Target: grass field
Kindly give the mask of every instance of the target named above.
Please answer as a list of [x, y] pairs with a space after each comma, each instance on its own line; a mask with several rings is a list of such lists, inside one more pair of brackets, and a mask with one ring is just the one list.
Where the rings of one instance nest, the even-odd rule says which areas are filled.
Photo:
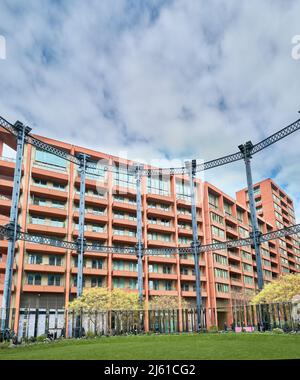
[[81, 340], [67, 340], [50, 343], [41, 343], [25, 347], [5, 348], [0, 349], [0, 359], [104, 359], [113, 360], [121, 359], [125, 360], [146, 359], [191, 359], [294, 359], [300, 359], [300, 335], [245, 334], [205, 334], [201, 335], [176, 335], [170, 336], [166, 335], [148, 336], [109, 337]]

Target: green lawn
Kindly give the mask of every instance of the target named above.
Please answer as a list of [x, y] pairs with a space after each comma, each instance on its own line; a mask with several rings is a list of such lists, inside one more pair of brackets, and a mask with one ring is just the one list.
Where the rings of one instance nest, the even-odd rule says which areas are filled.
[[138, 359], [208, 359], [300, 359], [300, 335], [247, 334], [231, 334], [172, 335], [109, 337], [81, 340], [66, 340], [53, 343], [42, 343], [26, 347], [10, 348], [0, 348], [0, 359], [106, 359], [110, 360], [125, 359], [131, 360]]

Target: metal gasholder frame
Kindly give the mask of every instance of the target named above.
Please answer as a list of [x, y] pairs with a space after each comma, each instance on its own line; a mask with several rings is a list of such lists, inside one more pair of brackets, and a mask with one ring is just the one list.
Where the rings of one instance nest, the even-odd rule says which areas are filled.
[[261, 243], [260, 238], [261, 234], [259, 230], [255, 202], [252, 175], [251, 166], [251, 162], [253, 145], [251, 141], [247, 141], [244, 145], [240, 145], [239, 148], [244, 158], [246, 173], [248, 193], [249, 200], [250, 212], [252, 227], [252, 231], [250, 237], [252, 237], [254, 249], [255, 249], [256, 262], [257, 272], [258, 288], [259, 290], [263, 289], [264, 284], [262, 268], [262, 264], [260, 248]]
[[14, 174], [14, 179], [12, 197], [12, 202], [10, 212], [10, 221], [8, 227], [9, 234], [8, 239], [7, 260], [4, 283], [2, 306], [2, 324], [1, 329], [3, 330], [9, 327], [9, 314], [11, 299], [11, 295], [13, 276], [13, 267], [15, 252], [15, 246], [18, 239], [19, 228], [18, 223], [18, 210], [22, 173], [22, 166], [24, 151], [25, 136], [29, 133], [31, 129], [20, 122], [18, 120], [14, 126], [16, 133], [17, 140], [16, 163]]
[[188, 171], [190, 188], [191, 198], [192, 227], [193, 233], [193, 240], [191, 244], [193, 251], [195, 268], [196, 286], [196, 296], [197, 318], [197, 331], [200, 331], [201, 327], [201, 313], [202, 305], [201, 284], [199, 263], [200, 249], [200, 242], [198, 238], [198, 231], [197, 216], [196, 205], [195, 184], [194, 179], [195, 181], [196, 169], [197, 165], [196, 164], [196, 160], [192, 160], [191, 162], [187, 161], [185, 164]]
[[143, 165], [137, 163], [135, 166], [136, 191], [137, 216], [137, 230], [136, 235], [137, 239], [136, 250], [136, 254], [138, 261], [138, 287], [139, 303], [141, 307], [143, 303], [143, 248], [142, 229], [143, 225], [142, 224], [142, 208], [141, 185], [141, 181], [142, 175], [141, 173], [143, 169]]
[[78, 264], [77, 281], [77, 297], [82, 296], [83, 286], [83, 267], [84, 253], [86, 249], [86, 240], [84, 236], [85, 220], [85, 188], [86, 170], [87, 160], [91, 157], [80, 152], [77, 156], [80, 162], [79, 170], [80, 174], [80, 192], [79, 215], [79, 235], [77, 241]]

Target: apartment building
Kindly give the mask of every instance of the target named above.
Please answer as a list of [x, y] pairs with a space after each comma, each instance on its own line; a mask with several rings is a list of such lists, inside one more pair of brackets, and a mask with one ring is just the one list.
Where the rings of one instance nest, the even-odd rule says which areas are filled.
[[[75, 242], [78, 235], [78, 216], [80, 179], [77, 166], [56, 156], [27, 145], [24, 154], [19, 212], [19, 223], [23, 231], [51, 236]], [[39, 136], [42, 140], [72, 154], [87, 153], [97, 165], [97, 169], [88, 171], [86, 178], [86, 197], [85, 236], [88, 243], [112, 246], [134, 246], [136, 242], [136, 206], [135, 179], [123, 167], [131, 161]], [[20, 309], [27, 307], [52, 308], [64, 308], [76, 295], [77, 255], [75, 251], [18, 241], [16, 245], [12, 294], [12, 306], [16, 308], [15, 325], [17, 329]], [[192, 225], [189, 182], [187, 178], [178, 175], [167, 178], [142, 177], [143, 239], [146, 248], [190, 246], [192, 239]], [[211, 322], [223, 326], [224, 321], [231, 322], [230, 308], [237, 299], [245, 299], [257, 288], [255, 255], [250, 246], [220, 251], [202, 253], [199, 262], [203, 303], [207, 309]], [[248, 236], [251, 224], [246, 202], [239, 196], [237, 201], [210, 184], [197, 180], [196, 190], [198, 233], [200, 243], [205, 244]], [[192, 255], [179, 256], [170, 254], [165, 256], [144, 256], [143, 261], [144, 280], [143, 285], [145, 300], [150, 304], [153, 296], [170, 295], [178, 297], [179, 309], [183, 299], [192, 306], [196, 304], [194, 261]], [[94, 251], [84, 253], [84, 287], [122, 288], [137, 293], [137, 260], [135, 256], [123, 254], [108, 254]], [[0, 212], [1, 224], [8, 224], [13, 182], [14, 160], [3, 157], [3, 143], [15, 149], [14, 139], [6, 132], [0, 130]], [[275, 241], [262, 244], [263, 269], [266, 283], [285, 272], [279, 258], [279, 247]], [[0, 302], [2, 297], [8, 241], [2, 240], [0, 244]], [[259, 226], [263, 233], [278, 227], [271, 218], [271, 210], [267, 203], [266, 216], [259, 216]], [[299, 271], [299, 250], [293, 242], [293, 251], [285, 238], [287, 256], [294, 265], [294, 271]], [[105, 164], [116, 166], [114, 171], [105, 171]], [[286, 204], [292, 206], [285, 197]], [[279, 194], [284, 192], [277, 187]]]
[[[293, 200], [271, 179], [267, 179], [255, 184], [254, 187], [255, 201], [257, 213], [266, 221], [272, 224], [276, 230], [296, 224], [295, 214]], [[300, 268], [300, 241], [298, 236], [292, 235], [274, 241], [277, 254], [276, 259], [280, 272], [281, 273], [286, 274], [299, 272]], [[247, 207], [249, 206], [248, 193], [246, 188], [236, 193], [237, 200]]]

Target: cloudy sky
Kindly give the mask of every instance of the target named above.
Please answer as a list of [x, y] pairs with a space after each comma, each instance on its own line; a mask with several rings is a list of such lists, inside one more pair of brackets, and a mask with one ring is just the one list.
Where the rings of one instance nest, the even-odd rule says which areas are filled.
[[[0, 0], [0, 34], [6, 38], [7, 58], [0, 61], [0, 114], [13, 122], [18, 119], [30, 125], [35, 133], [134, 159], [155, 163], [159, 159], [162, 166], [168, 166], [170, 159], [181, 165], [180, 159], [196, 158], [208, 160], [237, 151], [239, 144], [251, 139], [254, 143], [298, 119], [300, 107], [300, 60], [292, 58], [292, 38], [300, 33], [300, 2], [296, 0], [209, 1], [199, 0], [88, 0]], [[295, 198], [298, 218], [300, 215], [300, 131], [253, 158], [254, 182], [270, 176]], [[243, 162], [205, 172], [205, 178], [231, 195], [246, 185]]]

